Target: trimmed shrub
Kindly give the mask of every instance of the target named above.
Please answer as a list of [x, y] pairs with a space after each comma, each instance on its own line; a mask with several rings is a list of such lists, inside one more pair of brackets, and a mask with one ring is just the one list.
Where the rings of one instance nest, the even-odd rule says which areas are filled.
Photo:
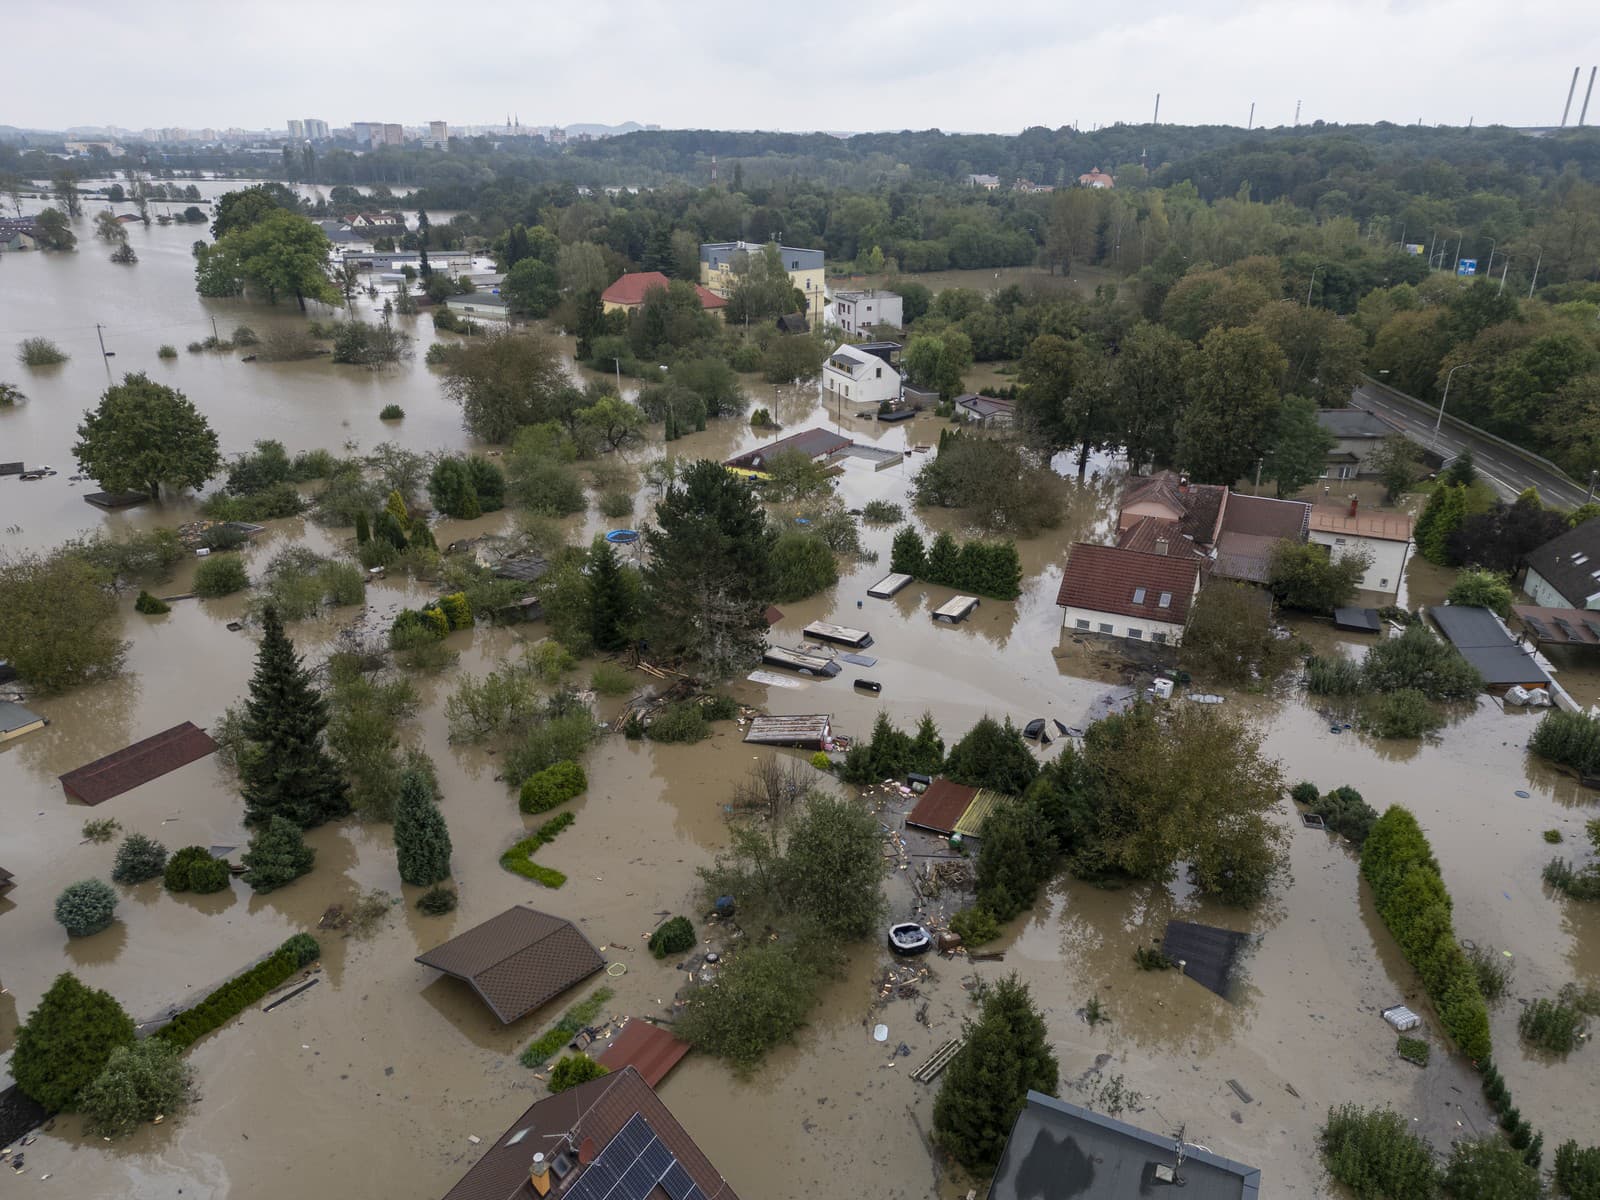
[[152, 595], [147, 590], [141, 590], [136, 597], [134, 608], [137, 612], [147, 615], [162, 615], [170, 612], [170, 605], [161, 599]]
[[289, 884], [312, 869], [315, 852], [304, 843], [300, 827], [286, 816], [274, 815], [268, 825], [255, 831], [241, 861], [248, 868], [242, 878], [255, 892], [267, 892]]
[[540, 826], [535, 832], [519, 841], [502, 854], [499, 864], [505, 869], [550, 888], [560, 888], [566, 881], [565, 874], [554, 869], [541, 866], [531, 861], [532, 854], [555, 837], [573, 822], [574, 816], [567, 811]]
[[551, 1093], [558, 1093], [583, 1083], [602, 1077], [609, 1073], [607, 1069], [584, 1053], [576, 1053], [560, 1059], [551, 1070], [549, 1084]]
[[320, 956], [320, 947], [313, 936], [301, 932], [289, 938], [268, 958], [210, 993], [197, 1004], [179, 1015], [152, 1035], [183, 1049], [221, 1026]]
[[660, 959], [685, 952], [696, 944], [696, 936], [692, 922], [686, 917], [679, 915], [668, 920], [653, 933], [648, 942], [648, 946], [655, 958]]
[[522, 812], [529, 814], [543, 813], [583, 793], [588, 785], [583, 768], [575, 762], [565, 761], [553, 764], [527, 779], [520, 790], [519, 807]]
[[417, 909], [427, 915], [443, 915], [456, 909], [458, 901], [457, 893], [453, 889], [435, 886], [420, 894], [416, 903]]
[[118, 850], [111, 876], [114, 882], [134, 884], [158, 877], [163, 874], [168, 855], [166, 848], [161, 843], [136, 832], [127, 836]]
[[1404, 1060], [1419, 1066], [1426, 1066], [1430, 1058], [1430, 1048], [1427, 1042], [1421, 1039], [1400, 1035], [1397, 1040], [1397, 1054]]
[[1294, 785], [1290, 792], [1291, 799], [1297, 803], [1308, 806], [1315, 806], [1320, 798], [1320, 792], [1317, 786], [1309, 781], [1302, 781]]
[[193, 589], [196, 594], [204, 598], [215, 598], [231, 594], [248, 587], [250, 582], [244, 563], [238, 556], [225, 554], [206, 558], [197, 566], [194, 578]]
[[164, 887], [174, 893], [190, 891], [200, 894], [214, 893], [228, 886], [231, 874], [226, 861], [213, 857], [206, 847], [196, 845], [183, 848], [171, 855], [164, 870]]
[[20, 1090], [51, 1112], [69, 1109], [82, 1089], [100, 1074], [113, 1052], [136, 1041], [134, 1022], [108, 992], [88, 988], [71, 973], [60, 973], [18, 1031], [9, 1069]]
[[812, 767], [821, 771], [831, 771], [833, 766], [832, 760], [826, 752], [818, 750], [811, 755], [809, 761]]
[[78, 1107], [85, 1113], [90, 1133], [107, 1137], [123, 1136], [154, 1117], [174, 1112], [188, 1097], [192, 1073], [179, 1048], [166, 1041], [150, 1038], [114, 1050], [101, 1073], [81, 1093]]
[[610, 987], [600, 987], [592, 994], [569, 1008], [555, 1024], [526, 1047], [519, 1057], [520, 1064], [531, 1069], [539, 1067], [566, 1044], [578, 1031], [594, 1021], [614, 993]]
[[1359, 1200], [1431, 1200], [1439, 1193], [1439, 1179], [1429, 1144], [1413, 1132], [1405, 1118], [1389, 1109], [1364, 1110], [1348, 1104], [1330, 1110], [1318, 1140], [1329, 1175], [1350, 1189]]
[[100, 879], [87, 879], [68, 885], [59, 895], [55, 904], [55, 917], [72, 937], [90, 936], [107, 928], [112, 922], [118, 898], [114, 889]]

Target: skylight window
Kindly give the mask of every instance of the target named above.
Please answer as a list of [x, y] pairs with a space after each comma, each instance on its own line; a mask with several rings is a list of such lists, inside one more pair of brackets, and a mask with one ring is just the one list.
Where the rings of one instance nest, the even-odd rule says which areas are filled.
[[1170, 607], [1172, 596], [1170, 592], [1162, 592], [1159, 597], [1158, 602], [1158, 607], [1162, 608], [1166, 608]]
[[1135, 588], [1133, 595], [1132, 602], [1137, 605], [1144, 604], [1146, 599], [1147, 589], [1143, 587]]

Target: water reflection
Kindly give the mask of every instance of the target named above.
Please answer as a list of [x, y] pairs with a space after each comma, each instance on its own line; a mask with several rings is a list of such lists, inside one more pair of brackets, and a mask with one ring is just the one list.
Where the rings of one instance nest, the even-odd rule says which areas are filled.
[[126, 923], [118, 918], [107, 928], [95, 934], [84, 937], [66, 937], [64, 948], [68, 958], [80, 969], [110, 964], [118, 958], [127, 943], [128, 931]]

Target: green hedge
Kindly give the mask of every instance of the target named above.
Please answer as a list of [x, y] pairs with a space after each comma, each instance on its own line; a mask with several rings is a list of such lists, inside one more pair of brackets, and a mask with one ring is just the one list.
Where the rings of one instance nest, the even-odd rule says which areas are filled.
[[540, 826], [534, 833], [519, 841], [502, 854], [500, 864], [506, 869], [549, 888], [558, 888], [564, 885], [567, 877], [561, 872], [532, 862], [531, 855], [574, 822], [574, 816], [567, 811]]
[[545, 812], [583, 793], [588, 785], [582, 767], [571, 761], [562, 761], [554, 764], [529, 777], [523, 784], [520, 792], [519, 807], [523, 813], [536, 814]]
[[1474, 968], [1456, 941], [1451, 920], [1451, 901], [1427, 841], [1413, 815], [1402, 807], [1392, 805], [1373, 826], [1362, 848], [1361, 869], [1373, 890], [1377, 910], [1409, 961], [1418, 972], [1447, 1032], [1470, 1059], [1486, 1059], [1491, 1048], [1486, 1004], [1479, 989]]
[[302, 932], [289, 938], [268, 958], [209, 994], [197, 1004], [179, 1015], [153, 1035], [185, 1049], [202, 1037], [218, 1028], [320, 956], [320, 948], [315, 938]]
[[522, 1051], [519, 1060], [526, 1068], [537, 1068], [566, 1045], [577, 1032], [594, 1021], [614, 993], [611, 988], [602, 986], [588, 997], [569, 1008], [554, 1026], [541, 1035]]

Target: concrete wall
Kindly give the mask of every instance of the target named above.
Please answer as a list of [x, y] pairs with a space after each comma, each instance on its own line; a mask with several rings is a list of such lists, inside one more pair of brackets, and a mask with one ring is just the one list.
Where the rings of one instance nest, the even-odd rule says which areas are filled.
[[1409, 550], [1409, 543], [1332, 533], [1313, 529], [1307, 539], [1313, 544], [1327, 546], [1336, 560], [1350, 553], [1364, 550], [1370, 552], [1371, 562], [1360, 584], [1362, 590], [1395, 595], [1398, 591]]
[[1130, 630], [1137, 630], [1141, 636], [1130, 640], [1157, 642], [1156, 634], [1165, 635], [1165, 644], [1176, 645], [1182, 641], [1183, 625], [1099, 612], [1064, 605], [1063, 625], [1066, 629], [1078, 632], [1129, 639]]

